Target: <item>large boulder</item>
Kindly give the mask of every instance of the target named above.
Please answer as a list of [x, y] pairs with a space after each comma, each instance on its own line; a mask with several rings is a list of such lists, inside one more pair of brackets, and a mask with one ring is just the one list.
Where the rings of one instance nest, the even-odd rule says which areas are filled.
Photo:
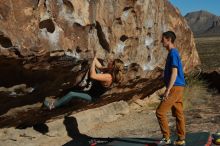
[[[31, 93], [27, 92], [18, 96], [13, 97], [5, 92], [0, 92], [1, 99], [5, 104], [1, 106], [0, 127], [7, 126], [16, 126], [24, 123], [31, 124], [44, 121], [50, 118], [73, 110], [93, 108], [99, 106], [118, 100], [129, 100], [134, 96], [145, 97], [151, 94], [156, 90], [163, 86], [162, 79], [162, 73], [167, 53], [160, 43], [162, 33], [168, 30], [172, 30], [176, 33], [177, 37], [176, 45], [180, 51], [184, 67], [186, 73], [193, 69], [200, 62], [197, 53], [192, 33], [186, 22], [178, 10], [171, 5], [168, 0], [110, 0], [39, 0], [0, 0], [0, 54], [5, 57], [1, 57], [0, 64], [2, 69], [0, 87], [4, 88], [14, 89], [14, 85], [21, 84], [26, 84], [28, 89], [32, 87], [34, 89]], [[45, 96], [53, 95], [60, 96], [62, 91], [67, 91], [78, 83], [84, 75], [95, 53], [105, 63], [110, 59], [121, 58], [127, 67], [127, 73], [124, 82], [111, 88], [94, 104], [89, 104], [81, 101], [77, 101], [77, 105], [57, 110], [53, 112], [41, 111], [39, 102], [42, 102]]]

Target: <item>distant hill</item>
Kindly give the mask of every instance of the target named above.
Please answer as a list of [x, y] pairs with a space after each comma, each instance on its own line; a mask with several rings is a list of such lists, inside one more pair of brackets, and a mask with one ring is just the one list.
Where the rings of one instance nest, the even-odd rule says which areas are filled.
[[220, 17], [213, 14], [209, 12], [201, 10], [202, 11], [197, 11], [188, 13], [185, 15], [185, 19], [186, 19], [189, 25], [195, 36], [214, 36], [219, 35], [220, 37]]

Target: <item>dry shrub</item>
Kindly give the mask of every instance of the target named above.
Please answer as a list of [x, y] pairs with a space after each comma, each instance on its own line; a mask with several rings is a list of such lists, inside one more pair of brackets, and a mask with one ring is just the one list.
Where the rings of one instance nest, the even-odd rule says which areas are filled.
[[187, 83], [185, 87], [183, 98], [183, 102], [185, 110], [186, 109], [191, 109], [194, 104], [198, 105], [199, 104], [205, 104], [207, 103], [207, 99], [212, 95], [210, 94], [212, 93], [208, 92], [208, 83], [200, 78], [198, 73], [192, 72], [187, 76], [186, 80], [186, 84]]

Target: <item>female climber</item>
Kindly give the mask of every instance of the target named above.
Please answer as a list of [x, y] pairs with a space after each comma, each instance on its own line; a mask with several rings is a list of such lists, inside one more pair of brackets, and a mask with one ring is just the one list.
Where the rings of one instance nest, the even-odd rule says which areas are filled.
[[92, 79], [91, 80], [90, 85], [91, 83], [91, 88], [88, 89], [90, 90], [75, 91], [71, 91], [64, 96], [60, 98], [46, 98], [44, 101], [44, 105], [51, 110], [52, 109], [57, 108], [66, 104], [75, 98], [83, 99], [88, 101], [92, 101], [92, 99], [100, 97], [103, 93], [105, 93], [110, 86], [114, 83], [119, 83], [122, 81], [123, 77], [124, 68], [124, 64], [120, 59], [116, 59], [113, 61], [108, 63], [108, 67], [105, 67], [101, 65], [101, 64], [96, 57], [95, 57], [92, 62], [91, 66], [88, 72], [86, 73], [90, 76], [88, 78]]

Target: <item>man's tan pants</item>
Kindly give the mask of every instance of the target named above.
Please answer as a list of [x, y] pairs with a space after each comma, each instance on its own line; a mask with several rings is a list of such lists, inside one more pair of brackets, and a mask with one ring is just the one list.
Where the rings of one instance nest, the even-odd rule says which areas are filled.
[[178, 138], [182, 140], [185, 139], [185, 122], [183, 110], [183, 101], [182, 103], [183, 93], [184, 87], [180, 86], [173, 86], [167, 99], [161, 102], [156, 111], [156, 115], [164, 138], [170, 138], [170, 130], [168, 124], [167, 116], [167, 112], [171, 109], [172, 110], [172, 114], [175, 118], [176, 116], [176, 126]]

